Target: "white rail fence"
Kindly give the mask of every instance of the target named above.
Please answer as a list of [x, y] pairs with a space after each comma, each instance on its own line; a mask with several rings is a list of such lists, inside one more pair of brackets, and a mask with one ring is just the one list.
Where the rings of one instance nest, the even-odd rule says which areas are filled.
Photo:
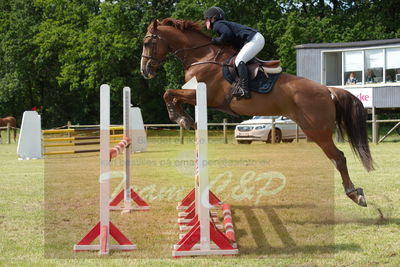
[[[380, 143], [385, 139], [391, 134], [396, 131], [400, 136], [400, 119], [392, 119], [388, 120], [367, 120], [367, 123], [371, 123], [373, 125], [378, 125], [378, 127], [373, 127], [372, 136], [373, 137], [369, 140], [375, 143]], [[179, 141], [182, 145], [184, 142], [184, 129], [177, 124], [144, 124], [145, 130], [153, 128], [179, 128]], [[241, 123], [228, 123], [225, 118], [222, 123], [208, 123], [209, 126], [214, 127], [222, 127], [223, 137], [223, 143], [226, 144], [228, 143], [228, 131], [232, 131], [227, 128], [239, 125]], [[382, 123], [396, 123], [385, 135], [379, 138], [379, 125]], [[98, 125], [72, 125], [69, 121], [67, 125], [66, 125], [55, 128], [55, 129], [76, 128], [95, 128], [100, 126]], [[8, 144], [11, 142], [11, 135], [10, 130], [14, 127], [0, 127], [0, 136], [1, 134], [1, 130], [7, 130]], [[279, 124], [279, 122], [274, 122], [272, 125], [272, 137], [276, 136], [275, 135], [275, 126]], [[298, 143], [299, 138], [297, 133], [297, 135], [295, 139]], [[340, 137], [336, 139], [340, 142]], [[110, 125], [113, 126], [121, 126], [119, 125]], [[260, 125], [260, 123], [254, 123], [255, 124]], [[269, 123], [265, 123], [265, 125], [269, 125]], [[249, 125], [254, 124], [249, 122]], [[275, 139], [271, 137], [272, 141]], [[297, 124], [295, 128], [298, 128]], [[296, 131], [298, 134], [298, 130]]]
[[[184, 134], [184, 129], [180, 125], [176, 124], [144, 124], [146, 132], [150, 129], [155, 128], [153, 129], [162, 128], [179, 128], [179, 143], [184, 144], [185, 137]], [[241, 124], [239, 123], [228, 123], [225, 118], [222, 123], [208, 123], [208, 127], [222, 127], [222, 134], [223, 132], [222, 139], [224, 144], [228, 144], [228, 132], [233, 130], [227, 129]], [[292, 124], [296, 125], [296, 137], [295, 139], [297, 143], [300, 138], [299, 135], [299, 128], [296, 123], [280, 122], [275, 122], [273, 118], [272, 127], [271, 142], [274, 143], [276, 131], [276, 125], [283, 124], [287, 125], [288, 124]], [[68, 124], [57, 128], [57, 129], [72, 128], [87, 128], [88, 130], [91, 128], [98, 128], [98, 125], [72, 125], [69, 121]], [[254, 122], [256, 123], [246, 123], [246, 125], [269, 125], [272, 123], [260, 123]], [[113, 126], [120, 126], [118, 125], [110, 125]]]

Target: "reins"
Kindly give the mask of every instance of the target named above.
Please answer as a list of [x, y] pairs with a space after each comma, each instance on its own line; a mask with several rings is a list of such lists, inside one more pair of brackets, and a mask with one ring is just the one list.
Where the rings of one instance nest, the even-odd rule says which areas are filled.
[[193, 66], [204, 64], [216, 64], [221, 66], [225, 66], [227, 64], [222, 63], [217, 61], [217, 59], [221, 53], [222, 52], [222, 48], [220, 48], [216, 54], [213, 60], [214, 61], [210, 61], [196, 62], [191, 64], [188, 68], [192, 67]]
[[182, 48], [178, 49], [173, 52], [168, 54], [162, 58], [160, 59], [156, 58], [154, 55], [156, 54], [157, 50], [157, 39], [163, 40], [162, 39], [158, 34], [152, 34], [150, 35], [146, 35], [144, 39], [148, 38], [152, 38], [151, 43], [151, 51], [149, 56], [147, 55], [142, 54], [141, 57], [144, 58], [150, 59], [158, 63], [159, 64], [161, 64], [165, 62], [169, 59], [174, 56], [180, 60], [185, 70], [189, 69], [190, 67], [205, 64], [216, 64], [222, 66], [226, 65], [225, 64], [217, 61], [218, 56], [222, 53], [222, 48], [219, 49], [212, 61], [207, 61], [195, 62], [187, 66], [185, 66], [185, 58], [184, 54], [182, 59], [178, 55], [179, 53], [191, 50], [193, 50], [205, 47], [211, 45], [211, 42], [204, 44], [192, 47], [186, 48]]

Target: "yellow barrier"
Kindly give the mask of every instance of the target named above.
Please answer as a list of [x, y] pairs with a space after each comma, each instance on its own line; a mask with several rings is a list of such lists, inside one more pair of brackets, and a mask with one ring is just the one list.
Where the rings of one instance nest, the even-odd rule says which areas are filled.
[[65, 133], [70, 133], [75, 132], [75, 129], [54, 129], [52, 130], [42, 130], [42, 133], [45, 134], [50, 134]]
[[47, 155], [58, 155], [69, 154], [86, 153], [98, 152], [101, 150], [99, 149], [95, 149], [93, 150], [77, 150], [63, 151], [59, 151], [45, 152], [42, 154]]
[[[70, 133], [84, 131], [99, 131], [99, 128], [78, 128], [76, 129], [58, 129], [42, 130], [42, 133], [45, 134], [49, 134], [66, 133]], [[123, 127], [121, 126], [113, 126], [115, 127], [110, 127], [110, 130], [123, 130]]]
[[[89, 145], [93, 145], [100, 144], [100, 141], [96, 141], [94, 142], [89, 142], [71, 143], [60, 143], [46, 144], [42, 145], [46, 148], [47, 147], [56, 147], [73, 146], [78, 146]], [[110, 140], [110, 143], [116, 143], [120, 142], [120, 140]]]
[[[66, 141], [86, 140], [96, 139], [100, 139], [100, 137], [99, 136], [93, 136], [89, 137], [62, 137], [56, 138], [58, 137], [52, 138], [43, 138], [43, 141], [46, 142]], [[119, 134], [121, 135], [110, 135], [110, 138], [117, 138], [121, 139], [123, 138], [123, 134]]]
[[72, 151], [61, 151], [45, 152], [42, 154], [47, 155], [53, 155], [68, 154], [73, 154], [76, 152], [74, 151], [70, 150]]
[[[53, 147], [69, 147], [91, 145], [100, 145], [100, 136], [76, 136], [74, 137], [56, 137], [52, 138], [50, 137], [42, 139], [44, 148]], [[99, 128], [78, 128], [76, 129], [58, 129], [42, 130], [42, 134], [55, 134], [74, 133], [88, 131], [99, 131]], [[99, 149], [89, 149], [87, 150], [76, 150], [56, 151], [52, 151], [44, 152], [43, 155], [58, 155], [69, 154], [84, 153], [99, 152]], [[115, 135], [110, 135], [110, 143], [118, 143], [125, 136], [122, 134]], [[123, 126], [116, 126], [110, 127], [110, 131], [119, 130], [123, 130]], [[95, 140], [97, 141], [81, 142], [74, 142], [77, 141], [81, 141], [84, 140]], [[65, 143], [44, 143], [47, 142], [62, 142], [65, 141]]]

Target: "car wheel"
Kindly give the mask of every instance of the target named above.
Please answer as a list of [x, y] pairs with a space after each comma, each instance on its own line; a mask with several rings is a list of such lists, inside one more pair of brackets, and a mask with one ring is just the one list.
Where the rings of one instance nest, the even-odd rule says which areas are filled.
[[[280, 129], [276, 129], [275, 132], [275, 143], [280, 143], [282, 140], [282, 134]], [[270, 130], [266, 143], [271, 143], [271, 134], [272, 134]]]
[[237, 140], [238, 144], [250, 144], [253, 142], [250, 140]]
[[290, 143], [294, 141], [294, 139], [283, 139], [282, 142], [286, 143]]

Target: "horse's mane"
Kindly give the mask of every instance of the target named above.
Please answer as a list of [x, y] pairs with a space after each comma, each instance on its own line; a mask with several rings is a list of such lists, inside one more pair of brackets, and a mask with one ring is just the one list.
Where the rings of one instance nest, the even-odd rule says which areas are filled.
[[[171, 26], [181, 31], [194, 31], [199, 33], [207, 37], [208, 38], [210, 38], [210, 36], [203, 32], [204, 26], [201, 22], [196, 22], [188, 20], [182, 20], [171, 18], [166, 18], [161, 21], [158, 21], [158, 26]], [[153, 32], [154, 28], [154, 23], [151, 23], [148, 27], [148, 32]]]

